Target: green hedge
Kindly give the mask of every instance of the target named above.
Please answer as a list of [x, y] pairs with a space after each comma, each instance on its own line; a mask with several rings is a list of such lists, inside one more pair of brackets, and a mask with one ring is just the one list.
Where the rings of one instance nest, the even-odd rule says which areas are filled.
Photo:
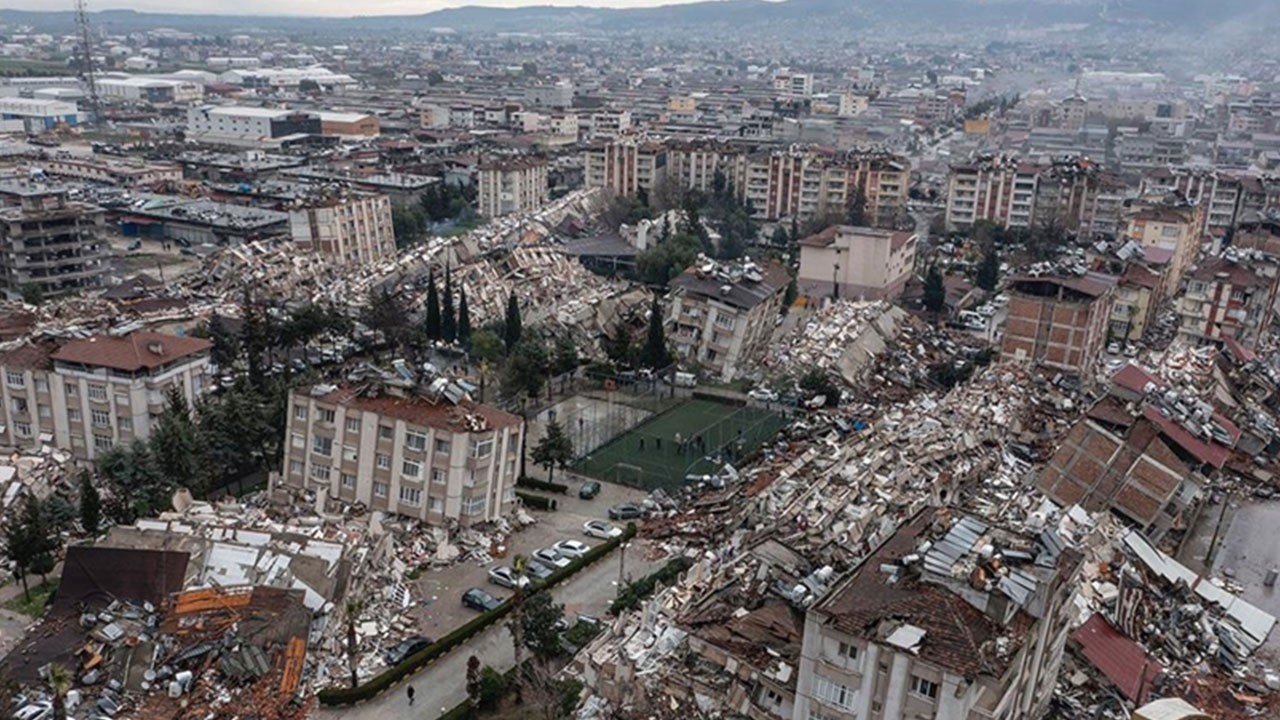
[[543, 481], [525, 476], [516, 482], [517, 487], [526, 487], [530, 489], [560, 494], [567, 494], [569, 487], [568, 485], [552, 482]]
[[558, 502], [552, 498], [516, 491], [516, 496], [522, 500], [525, 506], [537, 510], [549, 511], [558, 509]]
[[627, 585], [615, 600], [610, 604], [610, 612], [615, 615], [621, 612], [636, 609], [644, 599], [651, 595], [659, 582], [669, 583], [690, 567], [692, 563], [687, 557], [677, 557], [652, 573], [633, 583]]
[[[510, 597], [497, 608], [486, 612], [441, 638], [431, 645], [410, 656], [397, 665], [382, 672], [366, 682], [355, 687], [331, 687], [320, 690], [316, 697], [322, 705], [350, 705], [369, 699], [394, 686], [401, 680], [415, 673], [505, 617], [513, 609]], [[554, 572], [541, 584], [540, 589], [549, 589], [587, 567], [636, 535], [635, 523], [629, 523], [621, 536], [607, 541], [594, 547], [569, 565]]]

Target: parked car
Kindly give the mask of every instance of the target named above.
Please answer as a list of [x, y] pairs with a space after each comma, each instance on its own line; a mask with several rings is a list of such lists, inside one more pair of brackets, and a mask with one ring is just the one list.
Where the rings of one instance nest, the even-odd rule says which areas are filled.
[[584, 523], [583, 528], [586, 536], [602, 539], [608, 539], [620, 536], [623, 531], [619, 528], [606, 521], [600, 520], [591, 520]]
[[469, 608], [483, 612], [493, 610], [503, 604], [501, 599], [480, 588], [472, 588], [463, 593], [462, 600], [463, 605]]
[[17, 720], [46, 720], [52, 717], [53, 711], [51, 702], [47, 701], [40, 701], [25, 706], [19, 709], [14, 716]]
[[434, 641], [427, 636], [417, 635], [400, 642], [388, 649], [384, 654], [384, 660], [390, 667], [398, 664], [408, 657], [431, 645]]
[[590, 550], [590, 546], [582, 542], [575, 540], [564, 540], [557, 543], [553, 546], [556, 551], [563, 556], [571, 558], [578, 558], [583, 556]]
[[554, 571], [554, 569], [539, 561], [530, 559], [526, 564], [525, 569], [526, 576], [536, 581], [546, 580]]
[[625, 520], [634, 519], [642, 517], [644, 513], [642, 508], [638, 505], [634, 503], [622, 503], [609, 508], [608, 513], [609, 520]]
[[142, 246], [142, 240], [134, 240], [127, 244], [126, 251], [132, 252], [140, 250]]
[[533, 558], [542, 563], [555, 568], [560, 568], [567, 567], [571, 562], [570, 558], [562, 556], [554, 547], [537, 550], [533, 554]]
[[596, 481], [589, 481], [582, 484], [579, 491], [579, 497], [582, 499], [594, 499], [600, 492], [602, 488], [601, 484]]
[[490, 570], [488, 574], [489, 580], [494, 583], [507, 588], [526, 587], [531, 583], [530, 578], [520, 575], [518, 575], [514, 569], [508, 566], [500, 566]]
[[768, 388], [754, 388], [747, 393], [750, 398], [758, 401], [767, 402], [776, 402], [779, 398], [778, 393]]

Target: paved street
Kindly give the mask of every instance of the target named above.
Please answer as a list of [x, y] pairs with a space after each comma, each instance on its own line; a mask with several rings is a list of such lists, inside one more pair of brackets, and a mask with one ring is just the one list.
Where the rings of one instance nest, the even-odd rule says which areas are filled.
[[[515, 664], [510, 634], [501, 623], [475, 637], [469, 642], [372, 701], [354, 707], [317, 710], [316, 716], [328, 720], [382, 720], [386, 718], [416, 718], [422, 720], [432, 720], [466, 699], [465, 682], [467, 660], [471, 654], [477, 655], [483, 663], [505, 672]], [[615, 594], [621, 555], [616, 551], [552, 591], [557, 601], [565, 604], [566, 617], [572, 618], [581, 613], [602, 617]], [[641, 544], [636, 542], [626, 552], [626, 574], [638, 578], [662, 564], [644, 562]], [[408, 705], [405, 692], [405, 684], [413, 684], [417, 700], [411, 709]]]

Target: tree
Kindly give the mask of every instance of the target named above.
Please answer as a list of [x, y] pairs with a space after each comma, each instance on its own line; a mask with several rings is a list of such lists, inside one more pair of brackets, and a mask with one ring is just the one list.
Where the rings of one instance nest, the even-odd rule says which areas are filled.
[[316, 93], [320, 92], [321, 88], [318, 82], [312, 79], [302, 79], [297, 86], [300, 93]]
[[441, 340], [442, 334], [441, 309], [433, 269], [429, 274], [427, 296], [426, 301], [425, 334], [429, 340], [436, 341]]
[[184, 393], [179, 385], [171, 385], [166, 394], [165, 407], [158, 420], [151, 442], [159, 470], [171, 486], [184, 486], [190, 488], [194, 494], [199, 495], [210, 489], [209, 458], [192, 416], [191, 410]]
[[698, 253], [703, 251], [702, 245], [696, 236], [681, 232], [668, 240], [660, 243], [639, 254], [636, 259], [636, 273], [641, 281], [651, 285], [666, 286], [674, 278], [695, 262]]
[[792, 274], [785, 289], [782, 307], [781, 314], [786, 315], [795, 303], [798, 297], [798, 286], [796, 276]]
[[512, 634], [516, 672], [512, 674], [515, 695], [518, 703], [522, 701], [522, 694], [519, 670], [523, 663], [524, 639], [524, 617], [525, 591], [523, 586], [526, 582], [527, 558], [520, 554], [515, 554], [512, 559], [511, 567], [515, 581], [515, 588], [512, 600], [514, 612], [508, 622], [508, 627]]
[[672, 358], [665, 339], [665, 334], [663, 312], [659, 298], [655, 293], [651, 305], [646, 343], [641, 353], [640, 360], [642, 366], [656, 370], [667, 367], [671, 362]]
[[476, 655], [472, 654], [467, 660], [466, 690], [468, 698], [469, 718], [475, 718], [480, 708], [482, 696], [481, 663]]
[[365, 608], [365, 603], [362, 599], [352, 598], [347, 600], [344, 610], [346, 625], [347, 657], [352, 689], [359, 685], [358, 668], [358, 638], [356, 632], [356, 625]]
[[433, 87], [444, 83], [444, 76], [437, 70], [432, 70], [427, 73], [426, 78], [428, 85]]
[[446, 267], [443, 295], [441, 302], [441, 330], [442, 338], [445, 342], [452, 343], [457, 339], [457, 319], [455, 313], [450, 269]]
[[495, 364], [503, 357], [505, 347], [501, 338], [494, 332], [486, 329], [476, 332], [471, 339], [471, 355], [479, 360]]
[[867, 205], [867, 197], [864, 189], [862, 185], [858, 184], [849, 202], [847, 221], [849, 225], [861, 227], [867, 225], [866, 209]]
[[798, 384], [807, 399], [811, 399], [820, 395], [826, 398], [825, 407], [837, 407], [842, 393], [825, 371], [819, 368], [813, 368], [803, 375]]
[[556, 466], [565, 467], [574, 459], [574, 451], [572, 439], [565, 433], [559, 423], [555, 421], [550, 421], [547, 426], [545, 434], [535, 447], [532, 456], [535, 463], [545, 468], [548, 473], [548, 481], [552, 481], [554, 476], [554, 470]]
[[101, 498], [97, 489], [92, 482], [90, 473], [82, 474], [79, 491], [80, 499], [79, 507], [81, 524], [87, 534], [91, 537], [96, 536], [98, 530], [101, 526]]
[[7, 524], [4, 530], [4, 547], [5, 555], [12, 565], [12, 572], [19, 580], [22, 585], [25, 599], [30, 600], [27, 576], [33, 561], [37, 553], [37, 549], [32, 542], [29, 529], [20, 516]]
[[786, 228], [780, 223], [775, 226], [771, 238], [772, 244], [778, 247], [786, 247], [789, 242], [789, 237]]
[[616, 324], [611, 334], [606, 334], [602, 341], [602, 347], [608, 358], [619, 366], [628, 367], [634, 366], [638, 356], [638, 347], [632, 338], [630, 325], [626, 319], [619, 319]]
[[26, 284], [21, 287], [21, 293], [22, 301], [26, 304], [36, 306], [42, 305], [44, 300], [44, 295], [42, 287], [37, 284]]
[[530, 398], [536, 397], [543, 388], [549, 366], [549, 360], [545, 343], [540, 338], [532, 337], [520, 341], [509, 353], [503, 373], [503, 388], [509, 395], [517, 395], [521, 393]]
[[256, 301], [250, 288], [247, 284], [243, 290], [240, 308], [242, 320], [240, 343], [246, 358], [249, 381], [254, 387], [262, 387], [265, 378], [264, 363], [271, 340], [270, 320], [265, 315]]
[[513, 292], [509, 296], [506, 311], [503, 340], [509, 354], [522, 339], [522, 322], [519, 304]]
[[508, 684], [506, 677], [500, 672], [487, 665], [481, 670], [479, 681], [480, 688], [479, 692], [480, 700], [479, 707], [483, 710], [492, 710], [496, 708], [506, 693]]
[[460, 346], [464, 349], [470, 351], [471, 347], [472, 337], [471, 324], [468, 305], [465, 290], [465, 286], [459, 286], [459, 296], [457, 330], [457, 339]]
[[991, 292], [995, 290], [999, 282], [1000, 264], [1000, 258], [997, 249], [991, 246], [984, 255], [976, 273], [976, 284], [984, 290]]
[[389, 343], [401, 350], [408, 344], [411, 332], [408, 327], [408, 314], [396, 297], [391, 294], [385, 285], [381, 290], [371, 290], [368, 300], [361, 316], [361, 320], [370, 330], [381, 333]]
[[553, 658], [563, 653], [560, 637], [560, 632], [557, 626], [564, 618], [564, 605], [556, 604], [548, 591], [542, 590], [529, 595], [524, 602], [521, 622], [525, 643], [530, 649], [535, 657], [543, 660]]
[[240, 352], [240, 338], [230, 331], [219, 314], [214, 314], [208, 325], [208, 334], [212, 344], [210, 359], [223, 373], [232, 369]]
[[51, 693], [52, 716], [53, 720], [67, 720], [66, 697], [72, 686], [72, 676], [62, 664], [54, 663], [47, 668], [47, 680]]
[[522, 71], [524, 76], [529, 77], [536, 77], [538, 74], [538, 68], [537, 64], [531, 61], [526, 61], [522, 63]]
[[392, 218], [393, 232], [397, 248], [404, 248], [409, 247], [421, 241], [424, 234], [423, 229], [425, 224], [426, 216], [419, 208], [408, 206], [393, 206], [392, 211]]
[[946, 309], [946, 292], [944, 280], [942, 273], [938, 266], [934, 264], [929, 267], [925, 279], [923, 293], [923, 303], [926, 309], [936, 317]]
[[576, 345], [568, 335], [562, 335], [555, 340], [554, 371], [557, 375], [572, 372], [581, 364]]

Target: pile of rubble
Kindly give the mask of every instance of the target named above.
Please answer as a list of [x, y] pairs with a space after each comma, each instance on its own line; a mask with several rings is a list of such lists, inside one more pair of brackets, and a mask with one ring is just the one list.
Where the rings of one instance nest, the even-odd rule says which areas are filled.
[[801, 318], [794, 329], [778, 342], [772, 345], [760, 362], [761, 369], [767, 374], [792, 374], [799, 368], [810, 369], [817, 368], [840, 376], [851, 385], [857, 385], [867, 367], [877, 354], [883, 351], [896, 334], [898, 325], [907, 314], [901, 308], [881, 301], [869, 302], [843, 300], [827, 303]]

